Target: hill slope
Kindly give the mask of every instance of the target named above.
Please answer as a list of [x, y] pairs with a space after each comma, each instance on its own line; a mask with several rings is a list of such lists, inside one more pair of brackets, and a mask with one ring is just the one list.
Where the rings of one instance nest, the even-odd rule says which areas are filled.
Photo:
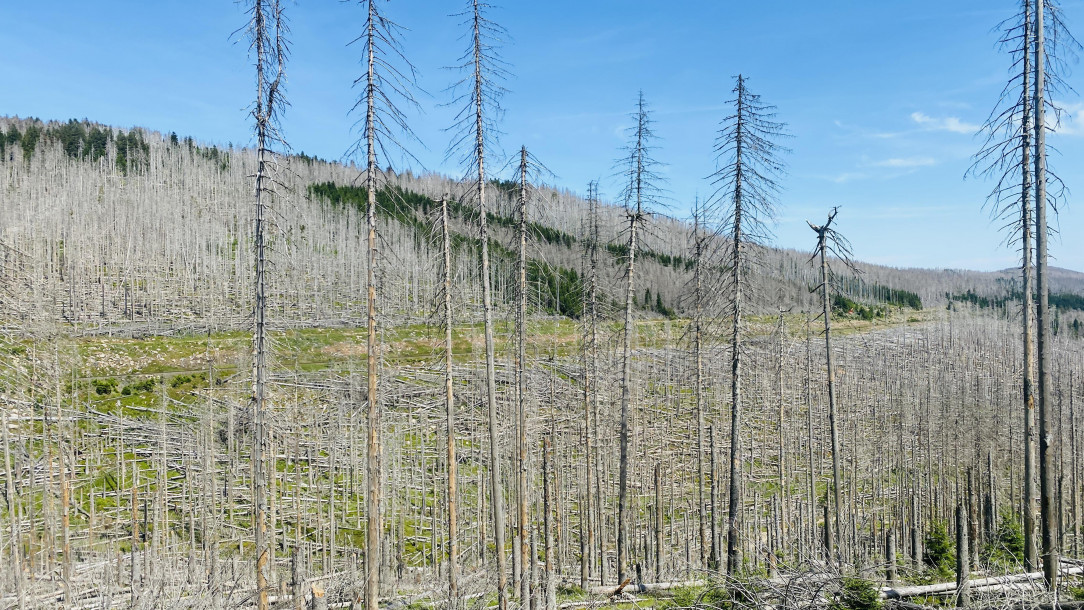
[[[244, 328], [250, 308], [250, 177], [254, 170], [254, 155], [247, 149], [221, 149], [140, 129], [123, 130], [82, 122], [43, 124], [34, 120], [0, 119], [0, 165], [3, 199], [0, 222], [8, 314], [25, 323], [75, 325], [81, 332], [183, 327]], [[357, 319], [365, 270], [357, 207], [349, 204], [359, 196], [357, 169], [300, 155], [284, 159], [278, 175], [284, 187], [273, 205], [271, 300], [275, 322], [283, 326], [349, 324]], [[432, 202], [443, 194], [458, 200], [462, 185], [443, 176], [402, 174], [387, 177], [400, 195], [383, 199], [383, 291], [386, 316], [425, 317], [432, 308], [437, 258], [426, 235]], [[536, 306], [566, 315], [575, 313], [573, 302], [583, 255], [578, 241], [588, 207], [573, 192], [542, 187], [533, 195], [531, 208]], [[900, 290], [916, 294], [925, 307], [942, 306], [948, 297], [970, 293], [991, 299], [1009, 295], [1012, 273], [905, 269], [864, 265], [862, 282], [844, 281], [849, 297], [865, 304], [892, 301]], [[641, 272], [645, 309], [681, 313], [690, 264], [689, 225], [667, 217], [652, 217], [647, 230]], [[765, 249], [752, 304], [766, 312], [782, 307], [809, 311], [817, 307], [808, 289], [818, 278], [801, 251]], [[456, 258], [459, 299], [474, 302], [478, 283], [470, 205], [458, 205], [455, 229], [464, 248]], [[601, 225], [606, 248], [602, 291], [620, 295], [623, 211], [603, 205]], [[491, 203], [497, 243], [512, 244], [509, 184], [497, 183]], [[1084, 294], [1084, 274], [1062, 271], [1053, 276], [1055, 291]], [[496, 287], [501, 301], [508, 295], [508, 274], [498, 251]]]

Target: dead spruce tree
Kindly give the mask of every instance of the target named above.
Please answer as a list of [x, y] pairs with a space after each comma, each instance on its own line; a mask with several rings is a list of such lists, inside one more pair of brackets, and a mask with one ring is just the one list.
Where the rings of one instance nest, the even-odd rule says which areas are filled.
[[[1053, 102], [1054, 95], [1072, 90], [1063, 78], [1081, 46], [1068, 30], [1056, 0], [1035, 0], [1034, 17], [1033, 78], [1034, 139], [1036, 275], [1037, 303], [1037, 363], [1038, 389], [1037, 396], [1040, 517], [1042, 567], [1046, 583], [1051, 590], [1056, 590], [1059, 556], [1059, 522], [1062, 491], [1056, 480], [1054, 461], [1059, 453], [1054, 432], [1054, 413], [1051, 384], [1052, 354], [1052, 323], [1049, 305], [1048, 236], [1047, 205], [1057, 214], [1061, 183], [1049, 168], [1046, 134], [1059, 126], [1062, 109]], [[1052, 121], [1046, 118], [1047, 109], [1051, 111]]]
[[1036, 568], [1035, 520], [1034, 351], [1034, 323], [1032, 241], [1033, 224], [1031, 199], [1033, 174], [1030, 160], [1032, 155], [1032, 53], [1034, 36], [1032, 0], [1024, 0], [1020, 13], [1013, 18], [1002, 22], [999, 44], [1009, 52], [1012, 66], [1010, 78], [1002, 92], [998, 104], [981, 127], [985, 137], [983, 147], [975, 156], [968, 173], [992, 178], [997, 182], [986, 199], [994, 217], [1005, 222], [1002, 229], [1008, 231], [1007, 243], [1017, 243], [1021, 253], [1021, 296], [1023, 356], [1022, 372], [1024, 428], [1023, 514], [1025, 542], [1025, 566], [1030, 571]]
[[352, 111], [364, 113], [361, 137], [351, 152], [365, 155], [366, 222], [367, 228], [366, 301], [367, 332], [366, 337], [367, 385], [366, 395], [367, 447], [366, 539], [364, 602], [367, 609], [377, 609], [380, 584], [383, 517], [382, 416], [378, 380], [380, 357], [377, 329], [377, 190], [383, 187], [378, 181], [387, 177], [380, 170], [379, 161], [389, 162], [389, 147], [404, 151], [402, 137], [414, 138], [405, 115], [397, 103], [418, 107], [411, 89], [415, 83], [413, 67], [403, 54], [399, 36], [399, 26], [380, 13], [378, 0], [360, 0], [366, 12], [363, 34], [352, 42], [362, 43], [366, 74], [354, 81], [354, 86], [363, 88]]
[[487, 151], [495, 147], [496, 124], [501, 112], [500, 100], [505, 90], [500, 84], [507, 76], [507, 68], [498, 53], [498, 46], [506, 34], [502, 27], [485, 16], [491, 5], [479, 0], [471, 0], [466, 11], [458, 15], [465, 18], [463, 25], [470, 28], [469, 49], [461, 56], [458, 69], [467, 75], [451, 87], [466, 90], [451, 103], [462, 106], [455, 119], [453, 140], [449, 148], [451, 154], [460, 153], [460, 161], [467, 166], [473, 185], [470, 195], [478, 206], [484, 332], [486, 365], [486, 397], [490, 450], [490, 483], [497, 575], [498, 602], [499, 610], [507, 610], [508, 602], [505, 544], [505, 520], [499, 458], [494, 336], [487, 219], [485, 162]]
[[[831, 227], [838, 211], [838, 206], [831, 211], [824, 225], [815, 225], [806, 221], [818, 236], [817, 245], [810, 259], [811, 263], [819, 258], [820, 283], [812, 289], [821, 293], [822, 314], [824, 322], [825, 353], [826, 357], [829, 418], [832, 462], [832, 506], [833, 522], [831, 536], [825, 535], [825, 553], [827, 561], [838, 561], [841, 554], [840, 544], [841, 534], [841, 481], [839, 417], [837, 411], [836, 389], [835, 376], [832, 361], [831, 334], [831, 300], [830, 289], [834, 278], [828, 258], [829, 253], [851, 270], [855, 269], [852, 262], [849, 242]], [[830, 527], [826, 519], [825, 528]]]
[[280, 0], [253, 0], [248, 10], [250, 19], [246, 32], [250, 44], [249, 51], [254, 55], [257, 80], [257, 93], [252, 112], [255, 123], [257, 165], [254, 180], [255, 211], [254, 240], [255, 271], [254, 280], [253, 390], [251, 400], [254, 422], [252, 461], [253, 475], [253, 502], [255, 537], [255, 565], [258, 608], [268, 610], [268, 576], [271, 559], [267, 529], [268, 476], [267, 469], [267, 452], [268, 438], [266, 404], [267, 363], [266, 290], [266, 230], [268, 201], [274, 197], [276, 181], [272, 175], [276, 166], [275, 147], [286, 147], [280, 128], [280, 113], [285, 103], [283, 87], [288, 46], [286, 36], [288, 32]]
[[530, 506], [528, 484], [528, 469], [527, 416], [529, 396], [527, 384], [526, 362], [528, 285], [527, 280], [528, 263], [527, 249], [532, 237], [528, 228], [528, 206], [532, 196], [532, 182], [538, 183], [534, 175], [545, 168], [521, 146], [516, 182], [517, 194], [515, 219], [516, 223], [516, 275], [515, 350], [514, 363], [516, 418], [516, 489], [518, 524], [517, 544], [515, 551], [519, 560], [512, 563], [520, 569], [513, 575], [513, 589], [518, 583], [520, 600], [529, 599], [529, 578], [523, 578], [530, 558], [528, 540]]
[[457, 470], [455, 424], [455, 415], [453, 363], [453, 330], [451, 233], [449, 225], [448, 197], [442, 196], [439, 201], [442, 251], [441, 319], [444, 329], [445, 371], [446, 450], [447, 468], [446, 479], [448, 543], [448, 587], [449, 609], [459, 610], [459, 552], [458, 527]]
[[[1039, 431], [1040, 508], [1042, 512], [1043, 572], [1051, 585], [1056, 574], [1057, 553], [1053, 531], [1054, 485], [1051, 472], [1054, 449], [1043, 445], [1054, 439], [1047, 413], [1050, 399], [1049, 352], [1048, 348], [1050, 329], [1046, 264], [1048, 234], [1046, 212], [1048, 196], [1054, 211], [1065, 187], [1049, 166], [1045, 133], [1057, 129], [1062, 109], [1052, 102], [1054, 95], [1071, 90], [1063, 77], [1080, 46], [1062, 21], [1060, 8], [1051, 0], [1024, 0], [1020, 12], [1000, 25], [1003, 34], [998, 42], [1010, 57], [1010, 77], [997, 104], [981, 129], [985, 136], [983, 147], [976, 155], [968, 173], [994, 179], [996, 184], [986, 200], [995, 218], [1003, 219], [1008, 242], [1018, 244], [1022, 254], [1023, 390], [1024, 418], [1024, 500], [1025, 560], [1028, 570], [1037, 567], [1035, 532], [1035, 409], [1038, 405]], [[1036, 372], [1033, 332], [1038, 331], [1038, 368]], [[1035, 241], [1035, 263], [1032, 259], [1032, 236]], [[1046, 119], [1047, 109], [1052, 112], [1053, 120]], [[1032, 273], [1039, 285], [1033, 290]], [[1032, 300], [1037, 291], [1038, 308]]]
[[742, 457], [741, 448], [742, 426], [742, 329], [745, 300], [751, 288], [750, 275], [757, 246], [766, 243], [771, 234], [767, 225], [775, 219], [780, 179], [786, 171], [782, 156], [787, 150], [777, 142], [786, 136], [785, 124], [774, 121], [776, 107], [763, 103], [759, 96], [749, 91], [744, 77], [738, 74], [733, 92], [736, 96], [728, 102], [734, 110], [722, 120], [714, 146], [717, 170], [708, 178], [715, 189], [706, 206], [706, 214], [713, 219], [714, 233], [727, 239], [721, 266], [727, 271], [722, 283], [728, 303], [731, 320], [731, 414], [730, 477], [728, 498], [727, 575], [735, 575], [740, 561], [739, 535], [742, 511]]
[[[713, 264], [709, 259], [713, 244], [709, 233], [703, 230], [704, 212], [698, 197], [694, 205], [694, 211], [692, 239], [693, 277], [690, 281], [692, 288], [692, 311], [688, 329], [692, 360], [697, 444], [697, 513], [700, 542], [700, 563], [714, 569], [718, 568], [718, 556], [716, 546], [716, 519], [710, 513], [704, 495], [706, 478], [704, 457], [705, 447], [705, 425], [704, 366], [703, 359], [706, 319], [709, 300], [703, 272]], [[708, 526], [710, 522], [712, 547], [708, 548]]]
[[633, 313], [635, 296], [634, 278], [638, 231], [642, 229], [647, 212], [657, 205], [660, 195], [658, 163], [652, 158], [654, 133], [647, 106], [641, 90], [638, 98], [637, 109], [631, 116], [635, 124], [627, 130], [631, 140], [619, 162], [619, 175], [626, 182], [620, 196], [624, 204], [627, 221], [626, 263], [625, 268], [626, 291], [622, 347], [621, 395], [620, 406], [618, 506], [617, 511], [617, 578], [622, 583], [626, 576], [628, 557], [628, 476], [629, 414], [632, 398], [632, 348], [634, 329]]
[[[588, 287], [584, 294], [583, 336], [584, 400], [584, 442], [585, 478], [584, 507], [581, 525], [585, 531], [583, 560], [585, 574], [582, 579], [589, 577], [594, 564], [595, 536], [597, 530], [598, 537], [599, 585], [605, 585], [604, 533], [601, 509], [601, 460], [596, 441], [599, 429], [600, 379], [598, 358], [600, 305], [598, 289], [599, 239], [600, 230], [598, 214], [599, 198], [597, 181], [591, 181], [588, 185], [587, 197], [588, 213], [582, 241], [586, 268], [584, 275]], [[592, 497], [595, 497], [595, 511], [592, 510]], [[594, 518], [595, 527], [590, 527]]]

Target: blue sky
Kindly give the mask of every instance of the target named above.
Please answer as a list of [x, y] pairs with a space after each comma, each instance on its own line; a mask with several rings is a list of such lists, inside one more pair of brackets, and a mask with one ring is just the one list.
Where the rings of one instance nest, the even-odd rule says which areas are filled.
[[[524, 144], [555, 173], [554, 183], [582, 192], [590, 179], [601, 178], [603, 195], [614, 196], [621, 187], [611, 175], [639, 89], [653, 109], [671, 216], [687, 217], [694, 196], [711, 192], [705, 177], [714, 171], [713, 138], [738, 72], [749, 77], [749, 87], [773, 104], [793, 135], [774, 244], [808, 251], [814, 239], [804, 220], [820, 221], [839, 204], [838, 228], [851, 240], [858, 259], [901, 267], [946, 267], [988, 270], [1012, 266], [1017, 258], [982, 205], [991, 184], [963, 176], [981, 142], [973, 134], [993, 106], [1007, 74], [1008, 57], [996, 50], [996, 24], [1016, 10], [1016, 3], [999, 0], [763, 2], [607, 0], [530, 2], [507, 0], [490, 15], [511, 34], [502, 54], [511, 67], [501, 141], [507, 153]], [[244, 44], [231, 42], [231, 33], [244, 25], [243, 6], [227, 0], [99, 0], [95, 2], [10, 0], [0, 4], [0, 114], [56, 119], [85, 118], [121, 127], [136, 125], [220, 144], [251, 144], [251, 124], [246, 112], [255, 82]], [[294, 150], [340, 160], [358, 135], [348, 111], [357, 96], [350, 83], [361, 74], [360, 47], [346, 45], [358, 35], [365, 14], [355, 2], [300, 0], [286, 6], [293, 31], [285, 132]], [[456, 74], [448, 69], [466, 48], [458, 18], [449, 16], [466, 6], [459, 0], [394, 0], [383, 5], [386, 14], [406, 27], [404, 49], [420, 72], [422, 114], [410, 117], [423, 144], [411, 148], [426, 169], [457, 175], [463, 171], [443, 161], [453, 109], [444, 106]], [[1059, 219], [1061, 234], [1050, 246], [1055, 265], [1084, 271], [1084, 214], [1071, 195]], [[1084, 193], [1084, 122], [1083, 116], [1050, 139], [1061, 152], [1052, 162], [1073, 192]], [[1084, 3], [1065, 0], [1063, 7], [1068, 25], [1084, 38]], [[1084, 91], [1084, 67], [1077, 65], [1068, 81]], [[1057, 100], [1072, 111], [1084, 110], [1078, 97]]]

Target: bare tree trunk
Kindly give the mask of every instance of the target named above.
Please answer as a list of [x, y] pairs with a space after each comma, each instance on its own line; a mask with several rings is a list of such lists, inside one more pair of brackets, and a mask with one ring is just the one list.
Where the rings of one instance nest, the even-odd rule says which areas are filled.
[[824, 319], [830, 428], [832, 451], [833, 477], [833, 514], [834, 526], [831, 539], [836, 555], [832, 560], [837, 560], [841, 554], [840, 545], [840, 534], [841, 530], [840, 513], [842, 509], [840, 488], [841, 484], [839, 449], [838, 418], [836, 411], [834, 373], [832, 361], [831, 338], [831, 303], [829, 291], [829, 280], [826, 253], [826, 235], [828, 223], [819, 232], [819, 248], [821, 261], [822, 299], [823, 315]]
[[743, 79], [739, 74], [738, 81], [737, 110], [736, 114], [735, 165], [734, 208], [734, 215], [731, 239], [733, 251], [730, 261], [732, 290], [731, 375], [730, 473], [728, 505], [727, 558], [726, 572], [728, 576], [736, 576], [740, 561], [739, 538], [743, 512], [741, 500], [742, 478], [742, 456], [741, 452], [742, 406], [741, 329], [743, 309], [743, 266], [745, 262], [743, 224], [743, 177], [741, 169], [744, 140], [742, 134], [745, 118]]
[[[598, 207], [598, 183], [593, 181], [591, 204], [589, 212], [591, 229], [590, 253], [589, 257], [590, 269], [589, 298], [590, 308], [589, 316], [590, 360], [589, 365], [592, 376], [595, 381], [594, 390], [591, 400], [591, 410], [594, 423], [594, 435], [596, 439], [600, 428], [600, 390], [601, 386], [598, 359], [598, 348], [599, 344], [598, 331], [599, 314], [598, 307], [598, 258], [599, 236]], [[594, 489], [588, 488], [588, 495], [593, 492], [595, 496], [597, 542], [600, 586], [605, 584], [606, 576], [605, 546], [606, 542], [606, 529], [602, 506], [602, 456], [600, 451], [596, 449], [593, 461], [589, 463], [588, 468], [594, 468]]]
[[636, 187], [636, 210], [628, 215], [629, 224], [628, 257], [626, 271], [626, 291], [624, 321], [622, 340], [622, 369], [619, 435], [619, 467], [617, 529], [617, 576], [619, 582], [625, 581], [628, 558], [628, 500], [627, 496], [628, 477], [629, 414], [631, 399], [631, 389], [632, 345], [634, 329], [633, 311], [634, 305], [634, 285], [635, 257], [637, 249], [637, 231], [641, 213], [640, 188]]
[[549, 437], [544, 440], [543, 455], [543, 501], [544, 517], [543, 521], [544, 533], [545, 555], [546, 559], [544, 576], [545, 582], [545, 610], [556, 610], [556, 574], [555, 570], [556, 558], [556, 551], [554, 543], [553, 510], [553, 492], [554, 484], [551, 478], [551, 464], [550, 459], [551, 441]]
[[961, 501], [956, 508], [956, 539], [957, 543], [956, 576], [957, 591], [956, 602], [956, 607], [967, 608], [970, 604], [969, 574], [970, 570], [968, 526], [965, 506]]
[[785, 323], [782, 308], [779, 309], [778, 328], [779, 339], [776, 371], [777, 375], [778, 427], [778, 445], [777, 449], [778, 457], [777, 469], [779, 509], [778, 519], [779, 527], [778, 559], [784, 556], [784, 545], [787, 540], [787, 527], [789, 516], [787, 509], [788, 498], [785, 471], [784, 423], [785, 419], [783, 376], [785, 341]]
[[[68, 452], [63, 422], [64, 418], [61, 410], [60, 381], [58, 373], [57, 382], [56, 410], [57, 416], [57, 439], [59, 463], [59, 478], [61, 502], [61, 524], [63, 560], [62, 565], [62, 574], [64, 594], [64, 608], [70, 607], [72, 601], [71, 596], [71, 543], [70, 520], [70, 493], [68, 477], [68, 467], [69, 461], [66, 456]], [[57, 366], [59, 374], [59, 360]]]
[[[1022, 311], [1023, 333], [1024, 464], [1023, 513], [1025, 541], [1024, 555], [1026, 569], [1031, 572], [1037, 568], [1037, 557], [1035, 507], [1035, 435], [1034, 358], [1033, 317], [1034, 311], [1032, 279], [1033, 275], [1032, 248], [1031, 188], [1032, 170], [1029, 161], [1031, 150], [1031, 131], [1023, 128], [1021, 151], [1022, 184], [1021, 191]], [[1023, 125], [1029, 125], [1031, 120], [1031, 107], [1028, 89], [1032, 77], [1030, 48], [1033, 38], [1031, 0], [1025, 0], [1023, 72]]]
[[[695, 251], [694, 256], [694, 312], [692, 322], [693, 357], [694, 361], [694, 391], [697, 422], [697, 468], [698, 518], [700, 541], [700, 564], [705, 565], [709, 558], [708, 539], [705, 516], [709, 514], [704, 496], [704, 491], [706, 476], [704, 462], [705, 441], [704, 437], [705, 419], [704, 415], [703, 346], [702, 324], [703, 318], [703, 284], [702, 269], [704, 252], [700, 232], [701, 213], [698, 208], [694, 221], [693, 239]], [[713, 522], [711, 543], [714, 550], [715, 527]], [[710, 552], [713, 559], [717, 560], [717, 556]], [[714, 518], [714, 511], [710, 515]]]
[[12, 476], [12, 467], [10, 451], [10, 442], [9, 419], [5, 411], [2, 417], [2, 426], [5, 474], [5, 491], [10, 530], [11, 573], [14, 580], [19, 610], [23, 610], [26, 606], [26, 599], [23, 580], [23, 573], [20, 555], [20, 524], [16, 514], [14, 482]]
[[716, 456], [715, 425], [708, 425], [708, 446], [710, 470], [710, 508], [709, 512], [711, 547], [708, 557], [708, 569], [713, 570], [719, 570], [720, 552], [721, 552], [718, 531], [718, 523], [717, 500], [719, 492], [718, 485], [718, 470], [716, 466]]
[[663, 577], [664, 554], [663, 547], [663, 509], [661, 464], [657, 461], [654, 466], [655, 515], [655, 549], [655, 582], [663, 582]]
[[[526, 410], [527, 390], [525, 369], [526, 363], [525, 349], [526, 339], [527, 292], [526, 273], [527, 207], [527, 148], [522, 147], [520, 153], [520, 179], [517, 216], [518, 251], [517, 264], [516, 356], [515, 377], [516, 381], [517, 433], [517, 452], [518, 458], [516, 483], [517, 491], [519, 535], [517, 549], [520, 559], [517, 563], [522, 571], [527, 563], [529, 518], [528, 514], [529, 508], [527, 483], [528, 453], [526, 434], [527, 421]], [[523, 585], [522, 572], [513, 576], [514, 582]], [[527, 587], [523, 587], [520, 595], [521, 599], [526, 599], [525, 593], [529, 594]], [[547, 567], [551, 558], [547, 549]]]
[[811, 557], [816, 555], [813, 549], [818, 542], [816, 534], [818, 517], [816, 489], [815, 483], [816, 477], [816, 472], [814, 454], [814, 436], [812, 390], [812, 319], [810, 314], [806, 321], [806, 372], [805, 393], [807, 413], [807, 453], [809, 478], [808, 483], [810, 529]]
[[484, 334], [486, 366], [486, 394], [490, 451], [490, 479], [497, 576], [498, 610], [508, 610], [507, 575], [507, 559], [505, 553], [505, 515], [500, 473], [500, 464], [496, 386], [494, 333], [492, 315], [492, 297], [485, 189], [485, 150], [483, 105], [485, 93], [484, 88], [482, 33], [481, 29], [483, 25], [479, 0], [473, 0], [473, 63], [474, 67], [475, 155], [477, 166], [476, 193], [479, 213]]
[[383, 524], [382, 489], [383, 476], [382, 459], [382, 411], [378, 387], [378, 367], [380, 358], [376, 324], [376, 278], [375, 271], [377, 262], [376, 215], [377, 166], [376, 139], [377, 130], [375, 104], [377, 83], [375, 50], [377, 19], [375, 1], [369, 0], [368, 5], [366, 97], [367, 101], [366, 120], [367, 152], [366, 186], [367, 194], [367, 254], [366, 277], [367, 299], [367, 388], [366, 395], [367, 417], [367, 475], [368, 487], [366, 498], [365, 609], [377, 610], [380, 587]]
[[443, 263], [443, 310], [445, 330], [445, 391], [447, 458], [447, 482], [449, 566], [449, 609], [458, 610], [459, 604], [458, 582], [459, 578], [459, 546], [457, 530], [458, 525], [456, 437], [455, 432], [455, 410], [453, 388], [453, 323], [451, 293], [452, 289], [451, 268], [451, 241], [447, 198], [442, 196], [440, 200], [441, 213]]
[[1035, 56], [1034, 121], [1036, 153], [1035, 160], [1036, 188], [1036, 242], [1038, 305], [1037, 311], [1038, 341], [1038, 417], [1039, 435], [1040, 519], [1044, 579], [1050, 590], [1055, 590], [1059, 559], [1058, 539], [1056, 535], [1056, 490], [1054, 459], [1056, 448], [1051, 410], [1051, 324], [1049, 311], [1047, 265], [1048, 233], [1046, 213], [1046, 163], [1044, 95], [1045, 91], [1044, 0], [1036, 0], [1035, 21], [1036, 36]]
[[895, 585], [897, 578], [896, 542], [892, 526], [885, 529], [886, 565], [886, 577], [887, 585], [891, 587]]
[[[253, 470], [253, 499], [256, 585], [258, 610], [269, 610], [268, 589], [268, 576], [271, 550], [268, 545], [267, 516], [268, 475], [266, 471], [267, 459], [266, 382], [267, 378], [266, 281], [266, 266], [265, 221], [267, 201], [263, 198], [271, 193], [269, 168], [275, 118], [274, 107], [279, 95], [278, 87], [283, 75], [285, 52], [281, 8], [277, 0], [255, 0], [251, 13], [252, 46], [256, 56], [257, 86], [257, 99], [253, 113], [256, 120], [257, 164], [254, 187], [255, 203], [254, 245], [255, 267], [254, 285], [255, 297], [253, 348], [253, 383], [252, 404], [254, 420], [253, 450], [251, 459]], [[277, 72], [272, 79], [271, 71]]]

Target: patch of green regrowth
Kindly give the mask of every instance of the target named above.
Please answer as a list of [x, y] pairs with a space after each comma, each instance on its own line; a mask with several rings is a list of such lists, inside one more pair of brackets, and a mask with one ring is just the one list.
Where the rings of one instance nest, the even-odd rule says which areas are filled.
[[1025, 542], [1022, 525], [1016, 514], [1009, 510], [1002, 512], [998, 525], [993, 537], [985, 544], [981, 552], [983, 560], [994, 565], [1005, 566], [1014, 566], [1022, 564], [1024, 556]]
[[118, 381], [114, 378], [107, 378], [105, 379], [95, 379], [91, 380], [91, 385], [98, 396], [106, 396], [115, 393], [118, 386]]
[[946, 523], [940, 520], [934, 520], [925, 536], [923, 558], [925, 565], [939, 577], [948, 578], [955, 572], [955, 546], [947, 530]]
[[157, 383], [157, 378], [153, 377], [147, 377], [141, 381], [130, 384], [124, 386], [121, 392], [122, 396], [129, 396], [137, 393], [153, 391]]
[[855, 577], [844, 577], [840, 584], [840, 588], [830, 605], [830, 610], [879, 610], [883, 607], [879, 597], [879, 591], [871, 581]]

